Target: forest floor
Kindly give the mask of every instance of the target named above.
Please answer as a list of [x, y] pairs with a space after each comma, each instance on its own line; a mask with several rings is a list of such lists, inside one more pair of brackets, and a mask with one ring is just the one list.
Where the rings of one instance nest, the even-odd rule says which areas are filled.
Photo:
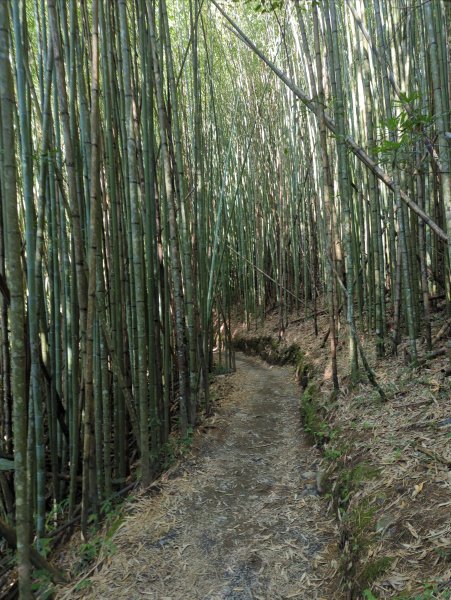
[[[233, 334], [237, 345], [275, 362], [289, 355], [297, 368], [297, 380], [292, 366], [271, 366], [256, 357], [237, 354], [237, 372], [217, 377], [213, 386], [214, 414], [198, 426], [182, 460], [120, 511], [119, 517], [100, 539], [97, 561], [72, 585], [59, 591], [58, 598], [186, 600], [282, 600], [293, 598], [312, 600], [368, 599], [451, 600], [451, 385], [447, 355], [429, 359], [424, 344], [419, 342], [420, 367], [409, 366], [401, 343], [398, 355], [376, 360], [372, 336], [360, 336], [361, 344], [387, 398], [384, 403], [369, 383], [362, 367], [359, 383], [351, 385], [348, 374], [345, 327], [339, 333], [338, 357], [341, 393], [332, 395], [331, 364], [324, 338], [328, 325], [325, 311], [320, 312], [317, 336], [311, 319], [293, 313], [280, 340], [277, 313], [267, 315], [264, 323], [236, 324]], [[60, 566], [67, 568], [77, 562], [80, 550], [72, 543]], [[433, 336], [442, 328], [443, 317], [439, 311], [434, 317]], [[442, 337], [436, 347], [447, 343]]]
[[[389, 598], [416, 600], [451, 599], [451, 387], [449, 352], [432, 358], [423, 340], [418, 340], [419, 366], [414, 368], [408, 364], [408, 343], [400, 343], [397, 355], [376, 359], [375, 340], [371, 335], [359, 334], [360, 342], [387, 400], [382, 401], [360, 365], [360, 380], [352, 386], [349, 376], [346, 328], [342, 325], [338, 338], [338, 365], [340, 392], [333, 394], [329, 345], [325, 341], [328, 324], [327, 311], [320, 310], [317, 336], [311, 315], [290, 314], [285, 331], [279, 337], [279, 317], [276, 311], [266, 315], [264, 323], [237, 324], [233, 333], [237, 346], [276, 362], [288, 354], [295, 357], [299, 382], [304, 389], [300, 397], [303, 426], [314, 446], [321, 450], [322, 458], [318, 466], [323, 494], [328, 502], [327, 513], [335, 516], [339, 531], [337, 542], [340, 558], [341, 587], [347, 590], [348, 598], [382, 599]], [[432, 335], [437, 337], [433, 350], [446, 349], [447, 339], [443, 310], [436, 309], [432, 317]]]
[[271, 367], [259, 359], [238, 354], [236, 373], [217, 378], [213, 389], [217, 398], [214, 416], [207, 419], [195, 433], [189, 455], [154, 484], [154, 490], [143, 491], [137, 499], [126, 507], [121, 523], [100, 552], [96, 567], [74, 585], [59, 591], [58, 598], [186, 600], [201, 600], [338, 599], [342, 597], [337, 590], [336, 527], [333, 516], [326, 514], [327, 501], [318, 495], [315, 479], [320, 454], [303, 440], [299, 416], [299, 388], [295, 383], [292, 367]]

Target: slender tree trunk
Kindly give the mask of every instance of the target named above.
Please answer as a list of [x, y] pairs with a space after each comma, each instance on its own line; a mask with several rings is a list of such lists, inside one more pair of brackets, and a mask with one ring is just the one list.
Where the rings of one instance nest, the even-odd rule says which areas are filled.
[[332, 377], [335, 391], [339, 389], [337, 366], [337, 337], [335, 315], [336, 294], [335, 291], [335, 276], [332, 268], [335, 264], [335, 253], [334, 230], [332, 215], [332, 205], [334, 196], [332, 176], [327, 145], [327, 138], [324, 114], [324, 101], [323, 72], [321, 54], [321, 46], [319, 28], [318, 6], [314, 6], [313, 11], [314, 40], [315, 46], [316, 68], [318, 79], [318, 89], [320, 108], [319, 114], [320, 146], [323, 171], [323, 185], [324, 203], [326, 210], [326, 225], [327, 229], [326, 240], [326, 249], [328, 257], [327, 266], [327, 280], [330, 338], [330, 347], [332, 370]]
[[28, 433], [26, 371], [24, 284], [24, 275], [21, 259], [21, 238], [17, 208], [17, 169], [15, 161], [15, 149], [14, 112], [15, 102], [13, 81], [10, 62], [8, 6], [6, 2], [0, 2], [0, 84], [1, 134], [3, 161], [3, 171], [2, 175], [5, 207], [5, 239], [6, 273], [10, 299], [10, 314], [12, 381], [15, 488], [17, 551], [20, 599], [25, 600], [31, 599], [30, 574], [30, 529], [27, 482], [27, 447]]
[[83, 425], [83, 449], [82, 508], [81, 525], [83, 537], [88, 538], [88, 520], [90, 511], [96, 507], [96, 490], [92, 488], [91, 482], [92, 478], [91, 473], [95, 468], [95, 461], [96, 455], [94, 441], [94, 394], [93, 390], [94, 382], [94, 336], [96, 303], [97, 271], [96, 265], [99, 240], [100, 187], [99, 172], [100, 163], [99, 156], [99, 29], [99, 0], [93, 0], [92, 7], [91, 71], [91, 113], [90, 118], [91, 140], [90, 197], [90, 218], [88, 268], [89, 277], [88, 282], [88, 296], [86, 330], [86, 350], [84, 368], [85, 390], [85, 401]]
[[153, 6], [149, 2], [148, 7], [149, 30], [152, 53], [153, 71], [154, 75], [157, 101], [158, 118], [160, 130], [160, 140], [164, 174], [164, 185], [168, 207], [169, 239], [169, 245], [171, 257], [171, 271], [174, 290], [175, 330], [178, 366], [180, 425], [182, 433], [186, 435], [188, 422], [189, 391], [187, 387], [187, 365], [185, 349], [185, 323], [183, 289], [181, 271], [180, 250], [179, 252], [175, 200], [167, 136], [167, 115], [163, 95], [163, 85], [160, 62], [157, 51], [155, 31], [155, 18]]

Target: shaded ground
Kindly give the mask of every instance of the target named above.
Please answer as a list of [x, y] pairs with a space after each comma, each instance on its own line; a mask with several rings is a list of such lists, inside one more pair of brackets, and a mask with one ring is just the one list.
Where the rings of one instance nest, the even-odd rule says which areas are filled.
[[231, 390], [215, 416], [208, 423], [208, 434], [196, 437], [198, 447], [191, 461], [180, 466], [161, 482], [161, 493], [153, 497], [145, 496], [135, 506], [113, 538], [116, 551], [89, 580], [90, 587], [76, 593], [73, 587], [62, 591], [59, 598], [109, 598], [171, 600], [321, 599], [340, 598], [333, 585], [334, 566], [328, 546], [333, 547], [334, 529], [332, 518], [325, 515], [326, 502], [316, 494], [315, 473], [318, 455], [303, 442], [300, 428], [298, 404], [300, 391], [290, 369], [269, 367], [258, 359], [238, 355], [237, 374], [224, 378], [222, 386], [231, 386]]

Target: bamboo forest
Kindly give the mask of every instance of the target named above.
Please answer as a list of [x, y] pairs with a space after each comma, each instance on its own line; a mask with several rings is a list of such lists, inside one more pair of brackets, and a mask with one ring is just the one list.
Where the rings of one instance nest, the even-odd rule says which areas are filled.
[[451, 2], [447, 0], [0, 0], [0, 597], [5, 598], [107, 598], [177, 600], [451, 598], [451, 243]]

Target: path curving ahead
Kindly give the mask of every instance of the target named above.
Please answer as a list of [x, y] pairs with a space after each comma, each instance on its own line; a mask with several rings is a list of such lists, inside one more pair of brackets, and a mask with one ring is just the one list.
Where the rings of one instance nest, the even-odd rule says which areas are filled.
[[[95, 599], [210, 600], [327, 599], [340, 597], [331, 591], [328, 542], [332, 548], [333, 524], [326, 514], [326, 501], [316, 495], [314, 472], [318, 456], [303, 442], [299, 422], [298, 402], [300, 391], [294, 382], [291, 369], [268, 366], [258, 359], [237, 355], [237, 374], [224, 380], [231, 383], [232, 391], [222, 404], [192, 461], [178, 469], [162, 486], [161, 494], [141, 499], [112, 540], [118, 550], [90, 580], [92, 585], [78, 597]], [[78, 596], [72, 590], [70, 598]]]

